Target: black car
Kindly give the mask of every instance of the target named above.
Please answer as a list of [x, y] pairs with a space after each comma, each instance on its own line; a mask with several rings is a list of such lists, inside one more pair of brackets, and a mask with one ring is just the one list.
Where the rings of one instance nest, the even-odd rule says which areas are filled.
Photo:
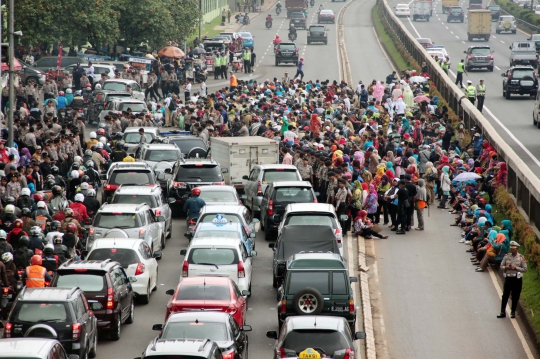
[[307, 39], [307, 43], [308, 45], [312, 43], [313, 42], [321, 42], [325, 44], [329, 43], [328, 42], [327, 37], [327, 30], [325, 26], [319, 25], [311, 25], [308, 30]]
[[152, 329], [161, 331], [156, 340], [170, 340], [183, 338], [200, 339], [208, 339], [216, 343], [221, 351], [224, 358], [236, 359], [248, 357], [248, 337], [245, 333], [252, 330], [251, 326], [247, 325], [239, 326], [234, 318], [230, 314], [222, 312], [213, 312], [197, 311], [172, 314], [167, 320], [165, 324], [155, 324]]
[[232, 357], [226, 357], [222, 356], [221, 351], [216, 343], [208, 339], [185, 339], [155, 339], [149, 343], [142, 356], [134, 359], [152, 358], [161, 359], [167, 358], [174, 359], [178, 359], [182, 358], [187, 359], [235, 359]]
[[449, 8], [447, 15], [447, 22], [455, 21], [464, 22], [464, 12], [462, 7], [460, 6], [453, 6]]
[[506, 72], [501, 74], [503, 78], [503, 96], [509, 100], [512, 94], [524, 95], [528, 95], [535, 98], [538, 88], [538, 78], [534, 69], [532, 66], [514, 66], [509, 68]]
[[112, 340], [119, 340], [121, 335], [121, 323], [131, 324], [134, 320], [134, 294], [131, 283], [136, 281], [136, 277], [128, 277], [119, 263], [107, 259], [102, 261], [98, 260], [68, 261], [58, 268], [56, 275], [51, 283], [51, 287], [65, 288], [78, 287], [82, 289], [88, 299], [88, 306], [93, 312], [97, 320], [98, 330], [110, 335]]
[[292, 12], [290, 16], [290, 21], [289, 28], [291, 24], [294, 24], [295, 28], [299, 28], [306, 29], [306, 18], [303, 12]]
[[152, 143], [175, 144], [180, 148], [183, 158], [206, 158], [209, 150], [206, 144], [202, 138], [191, 135], [179, 134], [174, 133], [180, 131], [172, 131], [169, 133], [163, 133], [152, 141]]
[[97, 353], [98, 331], [98, 323], [96, 317], [84, 292], [76, 286], [68, 288], [23, 288], [13, 305], [9, 316], [4, 328], [3, 338], [37, 337], [57, 339], [68, 353], [79, 355], [80, 358], [95, 357]]
[[491, 5], [487, 7], [488, 8], [486, 9], [491, 11], [491, 15], [492, 21], [497, 21], [501, 15], [502, 14], [502, 10], [500, 6], [496, 5]]
[[276, 46], [275, 57], [275, 65], [277, 66], [281, 63], [292, 63], [296, 65], [298, 64], [299, 56], [299, 50], [294, 42], [282, 42]]

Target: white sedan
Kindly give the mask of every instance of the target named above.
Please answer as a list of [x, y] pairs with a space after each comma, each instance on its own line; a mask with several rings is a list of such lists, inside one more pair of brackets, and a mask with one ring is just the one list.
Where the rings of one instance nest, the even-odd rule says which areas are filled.
[[395, 8], [395, 15], [399, 17], [400, 16], [410, 16], [410, 10], [408, 4], [398, 4]]
[[127, 276], [133, 276], [137, 278], [137, 282], [132, 283], [133, 290], [142, 303], [147, 304], [149, 303], [151, 292], [157, 290], [158, 272], [158, 264], [152, 253], [151, 249], [143, 239], [123, 238], [101, 238], [95, 240], [90, 251], [87, 256], [86, 260], [104, 260], [109, 258], [121, 264]]

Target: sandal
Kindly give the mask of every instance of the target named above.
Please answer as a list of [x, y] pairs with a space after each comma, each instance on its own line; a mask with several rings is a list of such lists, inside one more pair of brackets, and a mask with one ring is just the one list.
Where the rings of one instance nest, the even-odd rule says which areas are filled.
[[381, 240], [382, 239], [387, 239], [390, 237], [386, 236], [382, 236]]

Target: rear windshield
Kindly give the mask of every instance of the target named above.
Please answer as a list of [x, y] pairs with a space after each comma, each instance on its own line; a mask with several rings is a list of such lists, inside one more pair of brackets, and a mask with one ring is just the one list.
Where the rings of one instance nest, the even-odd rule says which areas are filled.
[[139, 172], [127, 170], [124, 171], [120, 170], [115, 170], [111, 175], [111, 177], [108, 183], [111, 184], [136, 185], [140, 185], [153, 184], [151, 173], [147, 170]]
[[291, 16], [291, 18], [304, 18], [304, 15], [301, 13], [292, 13]]
[[190, 253], [188, 262], [191, 264], [202, 264], [229, 265], [238, 263], [238, 259], [236, 253], [233, 249], [227, 248], [197, 248], [190, 251]]
[[182, 285], [179, 290], [176, 300], [219, 300], [230, 301], [230, 290], [228, 286], [210, 285]]
[[[224, 214], [223, 217], [230, 223], [243, 223], [238, 215], [228, 214]], [[202, 217], [200, 221], [202, 223], [212, 223], [216, 218], [216, 214], [207, 214]]]
[[126, 89], [126, 85], [122, 83], [110, 82], [109, 83], [105, 83], [102, 88], [103, 88], [103, 90], [121, 91], [125, 91]]
[[235, 202], [237, 201], [235, 196], [233, 193], [226, 191], [210, 191], [202, 190], [200, 196], [198, 196], [206, 202]]
[[158, 162], [163, 161], [173, 162], [178, 160], [179, 158], [179, 153], [175, 150], [159, 150], [155, 149], [157, 150], [149, 150], [147, 151], [145, 156], [145, 160], [150, 161]]
[[88, 260], [105, 260], [109, 258], [113, 261], [119, 262], [124, 269], [130, 266], [128, 265], [134, 264], [139, 262], [139, 257], [134, 250], [130, 249], [122, 248], [101, 248], [99, 249], [92, 250], [87, 259]]
[[326, 295], [330, 294], [329, 283], [329, 272], [322, 271], [306, 272], [301, 271], [297, 272], [291, 272], [289, 282], [288, 294], [294, 294], [298, 291], [304, 288], [309, 287], [317, 289], [321, 294]]
[[147, 110], [147, 106], [143, 103], [120, 103], [118, 111], [128, 111], [128, 109], [131, 109], [133, 113], [134, 112], [146, 112]]
[[530, 69], [514, 69], [512, 73], [512, 78], [515, 79], [520, 79], [526, 76], [531, 77], [534, 79], [534, 70]]
[[455, 13], [460, 13], [462, 12], [462, 8], [458, 7], [454, 7], [450, 9], [450, 12]]
[[501, 9], [500, 6], [488, 6], [488, 9], [493, 11], [497, 11]]
[[17, 306], [13, 316], [14, 320], [34, 323], [37, 322], [43, 323], [64, 322], [68, 320], [68, 314], [64, 303], [57, 303], [27, 302]]
[[322, 26], [311, 26], [309, 30], [312, 31], [324, 31], [325, 28]]
[[471, 54], [480, 55], [489, 55], [491, 52], [489, 48], [475, 48], [471, 50]]
[[202, 231], [197, 231], [194, 237], [195, 238], [211, 238], [215, 237], [228, 238], [240, 238], [240, 237], [239, 233], [233, 231], [213, 230], [206, 230]]
[[[124, 138], [124, 142], [129, 143], [140, 143], [140, 134], [138, 133], [132, 132], [134, 133], [129, 133], [125, 134]], [[148, 143], [152, 142], [154, 136], [150, 133], [146, 133], [144, 134]]]
[[294, 350], [298, 354], [308, 348], [319, 347], [327, 354], [325, 355], [332, 357], [335, 352], [350, 347], [344, 336], [339, 332], [332, 330], [315, 330], [309, 329], [307, 330], [294, 330], [288, 333], [283, 343], [283, 347], [290, 350]]
[[265, 169], [263, 176], [263, 183], [267, 184], [268, 183], [272, 183], [276, 181], [295, 181], [299, 180], [296, 170], [292, 169], [285, 169], [281, 170], [275, 169]]
[[129, 98], [133, 97], [131, 95], [126, 93], [127, 94], [108, 94], [107, 97], [107, 101], [109, 101], [115, 98]]
[[83, 273], [66, 273], [58, 272], [58, 276], [56, 284], [56, 287], [63, 288], [69, 288], [78, 287], [85, 292], [100, 292], [104, 290], [105, 284], [105, 278], [104, 273], [89, 273], [91, 272]]
[[147, 195], [125, 194], [116, 194], [113, 199], [112, 203], [117, 204], [137, 204], [146, 203], [152, 207], [156, 207], [155, 201], [153, 196]]
[[218, 165], [206, 165], [198, 167], [194, 165], [182, 165], [177, 174], [176, 181], [189, 182], [195, 182], [199, 180], [205, 182], [221, 182], [222, 177]]
[[181, 152], [187, 154], [193, 149], [198, 147], [207, 150], [207, 148], [202, 139], [198, 138], [193, 138], [195, 139], [170, 140], [170, 142], [176, 144], [178, 148], [179, 147]]
[[279, 46], [280, 50], [295, 50], [295, 45], [289, 44], [282, 44]]
[[112, 229], [113, 228], [117, 228], [124, 229], [131, 228], [140, 227], [139, 221], [136, 214], [130, 213], [98, 213], [95, 220], [93, 225], [96, 227]]
[[157, 359], [201, 359], [201, 357], [199, 356], [179, 355], [148, 355], [144, 357], [146, 358]]
[[334, 223], [333, 216], [331, 215], [309, 214], [303, 213], [302, 214], [288, 215], [284, 224], [285, 225], [304, 225], [309, 226], [311, 225], [326, 226], [334, 228]]
[[277, 202], [303, 203], [310, 202], [314, 202], [313, 194], [311, 188], [303, 187], [285, 187], [283, 188], [276, 188], [274, 195], [274, 200]]
[[[225, 323], [205, 322], [197, 321], [199, 322], [174, 322], [167, 325], [160, 339], [170, 339], [185, 338], [187, 337], [191, 339], [205, 339], [207, 338], [213, 341], [228, 341], [227, 329]], [[170, 356], [166, 357], [170, 359]], [[183, 355], [181, 358], [185, 358]]]

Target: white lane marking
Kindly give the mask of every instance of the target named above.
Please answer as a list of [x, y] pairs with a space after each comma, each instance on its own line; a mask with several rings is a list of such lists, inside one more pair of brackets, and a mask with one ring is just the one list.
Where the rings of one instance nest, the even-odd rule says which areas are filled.
[[495, 68], [496, 69], [500, 71], [501, 70], [498, 66], [494, 66]]
[[451, 34], [454, 34], [453, 31], [450, 31]]
[[496, 38], [497, 37], [492, 35], [492, 37], [496, 39]]
[[462, 40], [462, 43], [465, 44], [465, 41]]
[[501, 43], [506, 43], [504, 41], [500, 40]]
[[447, 25], [446, 28], [447, 29], [448, 29]]

